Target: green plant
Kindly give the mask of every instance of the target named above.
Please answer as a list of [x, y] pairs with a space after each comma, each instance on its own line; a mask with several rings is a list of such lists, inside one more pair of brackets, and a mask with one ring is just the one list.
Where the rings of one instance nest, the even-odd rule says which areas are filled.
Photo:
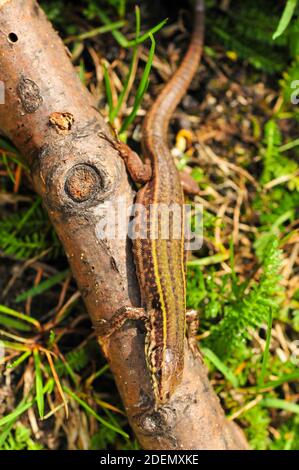
[[247, 434], [249, 442], [253, 449], [259, 450], [263, 450], [267, 448], [270, 442], [269, 431], [270, 418], [267, 412], [264, 408], [258, 405], [243, 414], [242, 419], [246, 421], [247, 427]]
[[9, 432], [5, 441], [1, 447], [0, 445], [0, 450], [42, 450], [43, 446], [37, 442], [32, 440], [31, 433], [30, 429], [18, 422], [13, 430]]
[[27, 210], [20, 211], [3, 218], [0, 222], [0, 249], [5, 253], [19, 259], [25, 259], [45, 253], [55, 258], [61, 253], [61, 246], [47, 216], [41, 207], [41, 201], [39, 197]]
[[232, 289], [223, 306], [222, 318], [217, 324], [211, 327], [211, 334], [207, 341], [213, 351], [221, 357], [231, 354], [246, 340], [251, 338], [250, 329], [256, 330], [263, 322], [267, 320], [270, 310], [277, 311], [280, 305], [281, 291], [279, 284], [280, 277], [279, 272], [281, 264], [281, 254], [278, 248], [278, 241], [274, 236], [266, 246], [261, 261], [262, 272], [260, 277], [259, 282], [249, 281], [239, 283], [236, 279], [232, 279]]
[[210, 270], [210, 274], [204, 278], [199, 269], [192, 269], [188, 273], [187, 305], [193, 308], [200, 309], [203, 325], [209, 323], [211, 319], [218, 319], [218, 323], [210, 325], [210, 335], [204, 343], [220, 357], [226, 357], [241, 347], [245, 340], [251, 340], [250, 330], [258, 328], [263, 322], [267, 321], [270, 311], [277, 312], [281, 299], [282, 290], [279, 286], [279, 276], [281, 252], [278, 248], [278, 240], [273, 234], [260, 254], [261, 268], [261, 274], [258, 282], [253, 279], [242, 282], [236, 277], [233, 270], [231, 275], [222, 276], [220, 284], [215, 282], [213, 270]]
[[[125, 38], [120, 32], [116, 31], [112, 33], [119, 44], [123, 47], [133, 47], [133, 53], [128, 72], [126, 76], [120, 93], [115, 104], [113, 101], [112, 87], [107, 66], [104, 67], [104, 76], [106, 92], [109, 108], [109, 120], [112, 125], [115, 125], [115, 121], [119, 114], [126, 97], [127, 99], [135, 77], [138, 65], [138, 45], [144, 42], [149, 37], [151, 41], [151, 46], [149, 51], [149, 55], [136, 92], [131, 112], [124, 119], [119, 130], [120, 137], [125, 139], [124, 133], [125, 133], [134, 120], [149, 84], [149, 77], [155, 50], [155, 42], [153, 34], [159, 30], [165, 23], [165, 21], [160, 23], [145, 34], [140, 35], [140, 12], [139, 7], [135, 6], [135, 12], [136, 22], [135, 39], [129, 42]], [[108, 18], [102, 12], [100, 15], [102, 20], [107, 24]]]
[[288, 188], [291, 190], [299, 190], [299, 178], [295, 176], [298, 171], [298, 166], [295, 161], [291, 160], [283, 155], [284, 146], [282, 148], [281, 133], [275, 120], [272, 119], [267, 122], [265, 126], [265, 134], [264, 143], [266, 148], [262, 150], [263, 162], [263, 172], [261, 177], [261, 181], [263, 184], [267, 183], [273, 179], [280, 178], [287, 175], [293, 175], [293, 178], [288, 183]]
[[288, 26], [295, 12], [298, 1], [299, 0], [287, 0], [284, 10], [276, 30], [273, 35], [273, 40], [277, 39], [279, 37], [284, 33]]

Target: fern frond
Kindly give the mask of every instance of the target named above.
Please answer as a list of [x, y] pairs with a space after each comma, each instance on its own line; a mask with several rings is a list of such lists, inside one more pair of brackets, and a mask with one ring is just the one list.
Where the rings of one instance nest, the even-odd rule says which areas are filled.
[[9, 216], [0, 221], [0, 249], [5, 253], [13, 256], [19, 259], [26, 259], [39, 254], [48, 249], [51, 249], [50, 253], [51, 257], [57, 257], [61, 252], [61, 246], [58, 239], [51, 226], [50, 222], [41, 207], [34, 205], [29, 210], [16, 213]]
[[55, 366], [57, 373], [58, 371], [59, 376], [63, 376], [67, 374], [70, 368], [73, 373], [82, 371], [86, 367], [90, 360], [90, 348], [91, 347], [87, 346], [82, 348], [73, 350], [69, 352], [65, 355], [65, 360], [67, 365], [60, 359], [55, 360]]
[[243, 38], [229, 33], [217, 26], [213, 26], [212, 30], [228, 49], [233, 49], [241, 59], [248, 60], [248, 62], [256, 68], [261, 69], [269, 73], [279, 72], [285, 68], [286, 64], [281, 55], [272, 51], [265, 49], [256, 41], [255, 42], [251, 40], [248, 44], [244, 42]]
[[[261, 181], [264, 184], [274, 179], [285, 175], [294, 174], [298, 169], [297, 163], [283, 155], [280, 149], [282, 139], [279, 128], [275, 120], [271, 119], [265, 124], [265, 135], [264, 142], [265, 148], [262, 149], [263, 162], [264, 166]], [[290, 190], [293, 186], [289, 186]]]
[[281, 253], [278, 247], [278, 241], [274, 235], [264, 250], [262, 262], [262, 272], [259, 282], [254, 282], [248, 291], [244, 293], [244, 288], [240, 284], [236, 299], [227, 303], [224, 308], [223, 319], [216, 325], [211, 328], [211, 334], [207, 341], [213, 351], [220, 356], [226, 356], [243, 343], [246, 339], [250, 339], [250, 329], [258, 329], [267, 318], [270, 308], [274, 313], [278, 310], [280, 303], [280, 297], [282, 289], [279, 285], [280, 278], [279, 273], [281, 262]]

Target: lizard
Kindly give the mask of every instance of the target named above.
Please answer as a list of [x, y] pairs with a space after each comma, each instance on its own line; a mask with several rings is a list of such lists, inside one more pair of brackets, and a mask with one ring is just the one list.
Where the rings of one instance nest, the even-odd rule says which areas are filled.
[[[186, 270], [184, 212], [184, 196], [178, 171], [169, 149], [167, 136], [171, 116], [187, 90], [199, 65], [203, 47], [204, 23], [204, 0], [194, 0], [194, 23], [192, 35], [187, 51], [180, 65], [172, 77], [164, 87], [145, 117], [142, 132], [142, 148], [144, 161], [124, 143], [119, 140], [113, 140], [103, 134], [119, 152], [133, 181], [144, 184], [137, 192], [136, 203], [144, 207], [147, 217], [145, 237], [137, 237], [133, 241], [134, 260], [141, 293], [141, 308], [125, 307], [120, 308], [109, 321], [101, 320], [99, 326], [99, 341], [102, 342], [129, 319], [143, 319], [146, 327], [145, 351], [147, 366], [150, 371], [155, 399], [158, 405], [167, 402], [181, 381], [184, 364], [184, 343], [186, 327]], [[161, 237], [161, 213], [158, 205], [169, 207], [174, 203], [181, 209], [178, 215], [181, 230], [179, 237], [174, 238], [170, 234], [168, 239]], [[135, 223], [142, 223], [141, 216], [137, 214]], [[157, 237], [152, 236], [156, 229]]]

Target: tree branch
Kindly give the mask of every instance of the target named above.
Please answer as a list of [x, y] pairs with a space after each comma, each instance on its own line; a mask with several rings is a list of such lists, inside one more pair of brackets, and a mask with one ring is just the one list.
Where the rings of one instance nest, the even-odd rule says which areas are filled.
[[[139, 290], [132, 258], [131, 245], [127, 237], [99, 239], [97, 232], [108, 202], [112, 213], [117, 210], [120, 197], [127, 208], [132, 203], [134, 196], [122, 161], [111, 145], [101, 137], [101, 133], [112, 134], [102, 117], [94, 106], [93, 99], [81, 84], [71, 64], [64, 46], [36, 2], [32, 0], [0, 0], [0, 78], [5, 84], [5, 104], [0, 106], [0, 126], [26, 158], [29, 164], [35, 189], [42, 197], [45, 206], [67, 254], [72, 271], [94, 325], [101, 319], [108, 319], [122, 306], [139, 306]], [[141, 445], [147, 449], [246, 449], [247, 444], [240, 430], [233, 424], [226, 421], [218, 400], [209, 383], [205, 367], [200, 360], [194, 360], [187, 347], [183, 381], [168, 404], [157, 411], [153, 409], [153, 396], [144, 354], [144, 328], [136, 322], [127, 322], [121, 330], [112, 335], [105, 348], [105, 354], [110, 364], [131, 425]], [[111, 227], [118, 227], [118, 221], [111, 220]]]

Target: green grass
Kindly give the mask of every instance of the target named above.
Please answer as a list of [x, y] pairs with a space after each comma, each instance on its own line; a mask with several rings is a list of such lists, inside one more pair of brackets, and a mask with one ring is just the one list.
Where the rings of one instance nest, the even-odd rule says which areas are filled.
[[[108, 69], [104, 64], [104, 78], [106, 93], [109, 109], [109, 120], [112, 126], [115, 127], [115, 122], [120, 113], [125, 97], [129, 98], [130, 87], [134, 81], [138, 64], [138, 56], [139, 50], [138, 46], [144, 42], [149, 38], [151, 42], [148, 58], [139, 83], [137, 90], [135, 94], [131, 112], [124, 118], [122, 124], [118, 130], [120, 138], [126, 140], [125, 133], [134, 121], [143, 99], [144, 95], [147, 90], [149, 83], [149, 78], [155, 51], [155, 45], [154, 34], [165, 25], [165, 21], [163, 21], [143, 35], [140, 35], [141, 21], [140, 10], [137, 5], [135, 8], [135, 19], [136, 23], [135, 32], [135, 39], [129, 42], [124, 37], [119, 31], [114, 31], [113, 35], [117, 42], [123, 47], [133, 47], [133, 52], [127, 75], [125, 78], [123, 85], [115, 104], [113, 102], [113, 98], [112, 87]], [[99, 17], [106, 23], [110, 20], [102, 12]]]

